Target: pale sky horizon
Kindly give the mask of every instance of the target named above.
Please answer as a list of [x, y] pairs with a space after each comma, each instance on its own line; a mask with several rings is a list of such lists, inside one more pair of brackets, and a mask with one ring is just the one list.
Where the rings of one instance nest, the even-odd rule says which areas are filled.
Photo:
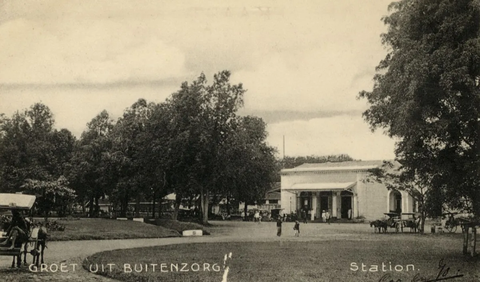
[[16, 110], [23, 110], [38, 102], [42, 102], [52, 110], [58, 128], [66, 128], [79, 137], [88, 122], [103, 110], [107, 110], [115, 120], [128, 107], [142, 97], [150, 102], [161, 102], [178, 89], [183, 81], [192, 81], [203, 72], [211, 82], [213, 74], [223, 70], [231, 70], [231, 83], [242, 83], [246, 89], [245, 105], [239, 113], [260, 116], [267, 122], [268, 143], [276, 148], [281, 157], [284, 135], [286, 156], [347, 154], [356, 159], [394, 159], [394, 141], [379, 130], [372, 133], [360, 114], [369, 107], [365, 101], [355, 99], [361, 90], [371, 90], [376, 67], [388, 51], [381, 45], [380, 34], [387, 30], [380, 18], [388, 14], [389, 1], [326, 1], [279, 1], [178, 1], [172, 2], [144, 1], [140, 2], [123, 0], [109, 1], [22, 1], [6, 0], [0, 4], [0, 110], [9, 118]]

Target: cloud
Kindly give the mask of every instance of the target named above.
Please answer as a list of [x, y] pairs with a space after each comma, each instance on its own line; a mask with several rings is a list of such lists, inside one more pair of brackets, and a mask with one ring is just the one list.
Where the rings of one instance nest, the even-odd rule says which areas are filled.
[[0, 25], [0, 38], [9, 39], [0, 41], [0, 62], [7, 67], [0, 68], [0, 83], [33, 83], [46, 84], [69, 83], [108, 83], [120, 81], [135, 81], [173, 78], [186, 75], [184, 54], [178, 49], [167, 44], [162, 40], [152, 35], [136, 34], [136, 29], [129, 26], [125, 23], [101, 20], [78, 22], [69, 22], [60, 30], [52, 30], [47, 23], [44, 27], [41, 22], [18, 19]]
[[343, 154], [347, 154], [356, 159], [370, 160], [377, 159], [394, 159], [394, 141], [380, 132], [371, 132], [366, 124], [360, 116], [353, 117], [345, 115], [339, 116], [299, 121], [291, 121], [272, 124], [269, 124], [267, 129], [269, 133], [267, 140], [270, 145], [276, 147], [280, 157], [283, 153], [283, 136], [285, 136], [285, 154], [288, 156], [295, 156]]
[[41, 87], [33, 89], [16, 87], [3, 90], [0, 86], [0, 100], [6, 102], [0, 104], [0, 113], [4, 113], [9, 117], [13, 116], [14, 111], [30, 108], [33, 104], [39, 102], [48, 106], [54, 115], [56, 129], [66, 128], [71, 131], [75, 136], [80, 137], [81, 133], [86, 129], [86, 124], [102, 111], [106, 110], [115, 121], [122, 115], [125, 109], [129, 107], [140, 98], [144, 98], [149, 102], [154, 102], [158, 103], [163, 101], [172, 93], [178, 90], [179, 85], [169, 84], [161, 87], [148, 85], [144, 86], [140, 85], [105, 88], [97, 88], [83, 87], [66, 89], [63, 87]]
[[0, 111], [10, 116], [13, 110], [27, 108], [36, 102], [44, 102], [54, 112], [58, 127], [66, 127], [78, 136], [92, 118], [104, 108], [116, 117], [139, 98], [160, 102], [179, 88], [181, 81], [192, 81], [203, 71], [211, 82], [213, 73], [226, 69], [232, 71], [232, 84], [242, 82], [247, 90], [244, 112], [259, 115], [269, 122], [270, 142], [281, 149], [283, 134], [287, 139], [287, 154], [319, 154], [348, 153], [357, 158], [378, 158], [393, 152], [391, 141], [380, 133], [372, 134], [360, 116], [367, 106], [365, 101], [355, 100], [359, 91], [371, 89], [375, 65], [386, 55], [378, 37], [385, 29], [379, 19], [386, 13], [390, 0], [372, 1], [300, 1], [293, 5], [288, 1], [204, 1], [196, 3], [189, 1], [177, 1], [173, 4], [150, 1], [135, 2], [122, 0], [110, 1], [71, 1], [48, 0], [31, 2], [28, 6], [21, 1], [5, 1], [0, 16]]
[[[348, 52], [348, 47], [341, 47], [330, 45], [309, 52], [292, 54], [279, 54], [270, 56], [261, 61], [256, 69], [252, 70], [235, 72], [233, 78], [237, 81], [242, 81], [248, 90], [245, 96], [245, 106], [250, 109], [267, 111], [273, 109], [287, 111], [360, 111], [365, 109], [365, 102], [355, 100], [360, 90], [371, 89], [373, 84], [372, 77], [365, 75], [365, 60], [352, 52]], [[372, 71], [375, 65], [370, 61]]]

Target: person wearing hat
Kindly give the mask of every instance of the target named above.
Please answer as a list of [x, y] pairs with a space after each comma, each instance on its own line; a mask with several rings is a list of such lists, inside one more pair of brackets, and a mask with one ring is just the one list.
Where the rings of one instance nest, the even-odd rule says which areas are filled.
[[295, 221], [294, 229], [293, 227], [295, 237], [299, 237], [300, 231], [300, 225], [298, 220]]
[[282, 231], [282, 220], [281, 216], [278, 216], [277, 223], [277, 236], [279, 236], [280, 238]]
[[23, 218], [18, 210], [12, 210], [12, 218], [11, 223], [9, 227], [6, 231], [7, 235], [6, 239], [0, 243], [0, 248], [8, 245], [9, 242], [12, 245], [7, 249], [13, 249], [16, 243], [25, 243], [28, 239], [27, 230], [28, 232], [28, 226], [26, 222]]

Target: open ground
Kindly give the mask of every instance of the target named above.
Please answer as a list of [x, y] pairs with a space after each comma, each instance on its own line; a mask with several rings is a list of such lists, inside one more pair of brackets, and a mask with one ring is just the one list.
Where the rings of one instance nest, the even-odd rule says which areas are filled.
[[[444, 263], [442, 277], [458, 276], [450, 281], [480, 281], [480, 259], [465, 257], [461, 254], [462, 246], [462, 234], [458, 231], [454, 234], [430, 234], [420, 235], [407, 232], [403, 233], [375, 234], [367, 224], [301, 224], [301, 237], [293, 237], [293, 223], [287, 222], [283, 224], [283, 235], [277, 238], [275, 222], [233, 222], [223, 221], [214, 223], [209, 229], [212, 235], [200, 237], [153, 238], [111, 240], [65, 241], [49, 242], [45, 261], [50, 268], [46, 271], [32, 272], [26, 267], [19, 269], [9, 269], [10, 258], [0, 257], [0, 276], [9, 281], [115, 281], [84, 269], [82, 265], [96, 264], [101, 265], [114, 264], [116, 271], [104, 271], [107, 276], [126, 281], [221, 281], [224, 273], [224, 255], [232, 251], [232, 257], [226, 263], [229, 267], [228, 281], [311, 281], [380, 281], [384, 278], [406, 281], [419, 281], [436, 278]], [[162, 272], [160, 268], [162, 263], [167, 263], [170, 270], [172, 265], [186, 263], [195, 270], [198, 264], [210, 263], [210, 271], [192, 271], [184, 273], [172, 271]], [[126, 263], [132, 266], [136, 264], [158, 264], [156, 272], [129, 273], [123, 268]], [[65, 272], [58, 271], [51, 265], [59, 265], [63, 263]], [[220, 271], [211, 271], [214, 263], [222, 267]], [[395, 271], [396, 266], [402, 267], [402, 271]], [[413, 265], [415, 269], [407, 269], [407, 265]]]

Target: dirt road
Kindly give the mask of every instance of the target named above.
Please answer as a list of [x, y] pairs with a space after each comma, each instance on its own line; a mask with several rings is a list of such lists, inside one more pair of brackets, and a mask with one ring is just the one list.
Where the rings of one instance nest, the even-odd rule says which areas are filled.
[[[10, 269], [11, 257], [0, 257], [0, 281], [114, 281], [84, 270], [81, 266], [84, 259], [94, 253], [111, 250], [175, 244], [179, 244], [205, 242], [209, 243], [222, 242], [255, 241], [290, 240], [342, 240], [346, 239], [355, 240], [372, 240], [372, 230], [367, 224], [301, 224], [301, 238], [293, 237], [293, 223], [287, 222], [283, 224], [283, 237], [276, 237], [276, 226], [274, 222], [255, 223], [251, 222], [233, 222], [224, 221], [212, 223], [216, 226], [210, 228], [211, 235], [199, 237], [190, 237], [147, 239], [105, 240], [69, 241], [48, 242], [48, 247], [45, 252], [45, 262], [49, 268], [35, 273], [26, 266], [19, 269]], [[60, 267], [63, 263], [65, 272], [61, 272]], [[31, 261], [31, 255], [27, 258]]]

